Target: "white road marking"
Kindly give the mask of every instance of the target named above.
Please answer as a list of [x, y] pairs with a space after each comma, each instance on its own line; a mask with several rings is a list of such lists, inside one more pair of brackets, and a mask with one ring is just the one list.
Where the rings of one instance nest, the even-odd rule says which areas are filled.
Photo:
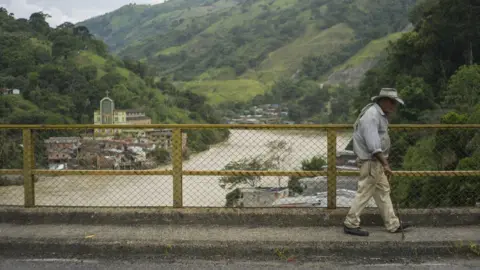
[[38, 262], [69, 262], [86, 263], [100, 263], [96, 260], [89, 260], [71, 259], [53, 258], [44, 258], [40, 259], [20, 259], [16, 261]]
[[406, 264], [396, 263], [389, 263], [387, 264], [366, 264], [363, 266], [376, 267], [387, 267], [396, 266], [394, 267], [401, 266], [406, 266]]
[[447, 266], [450, 264], [440, 263], [419, 263], [421, 264], [411, 263], [406, 264], [398, 263], [389, 263], [385, 264], [366, 264], [361, 266], [378, 267], [390, 267], [409, 266]]
[[419, 265], [426, 266], [447, 266], [450, 264], [440, 263], [423, 263]]

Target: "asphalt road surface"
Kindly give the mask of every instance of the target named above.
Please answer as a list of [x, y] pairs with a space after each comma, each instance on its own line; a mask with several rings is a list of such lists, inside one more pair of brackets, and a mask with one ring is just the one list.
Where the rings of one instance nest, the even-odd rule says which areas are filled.
[[311, 262], [307, 263], [288, 262], [259, 262], [237, 261], [209, 261], [195, 260], [170, 262], [147, 259], [148, 260], [124, 261], [92, 260], [60, 259], [16, 259], [0, 258], [0, 269], [5, 270], [24, 270], [28, 269], [47, 270], [81, 270], [85, 269], [94, 270], [106, 270], [159, 269], [180, 270], [201, 269], [230, 269], [234, 270], [247, 269], [269, 270], [286, 269], [299, 269], [303, 270], [312, 269], [343, 269], [352, 270], [357, 269], [361, 270], [368, 269], [382, 270], [401, 269], [427, 270], [427, 269], [450, 270], [454, 269], [467, 270], [480, 269], [480, 259], [468, 260], [463, 260], [435, 261], [412, 264], [385, 263], [369, 264], [359, 264]]

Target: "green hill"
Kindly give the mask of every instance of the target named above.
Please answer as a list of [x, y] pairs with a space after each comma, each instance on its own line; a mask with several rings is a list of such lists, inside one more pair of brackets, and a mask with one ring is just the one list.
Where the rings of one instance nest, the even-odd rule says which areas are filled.
[[[166, 102], [169, 97], [163, 93], [146, 74], [141, 74], [134, 68], [141, 63], [123, 61], [109, 54], [107, 47], [102, 41], [94, 39], [85, 27], [77, 27], [70, 23], [66, 23], [54, 29], [50, 28], [43, 13], [35, 13], [30, 16], [29, 20], [12, 18], [5, 9], [0, 9], [0, 51], [2, 56], [0, 60], [0, 88], [17, 88], [21, 90], [21, 98], [35, 105], [28, 108], [32, 116], [29, 122], [44, 123], [42, 119], [32, 119], [41, 112], [60, 116], [68, 122], [75, 123], [93, 123], [93, 111], [98, 108], [99, 100], [105, 96], [106, 91], [110, 91], [111, 95], [119, 108], [143, 108], [154, 122], [194, 122], [188, 116], [190, 112], [179, 108]], [[1, 114], [2, 122], [21, 123], [15, 110]], [[2, 101], [8, 103], [19, 100], [2, 95]]]
[[[115, 107], [119, 109], [142, 109], [151, 118], [153, 123], [219, 123], [221, 118], [213, 108], [204, 102], [205, 98], [190, 91], [178, 91], [171, 83], [164, 81], [156, 82], [147, 65], [133, 59], [121, 59], [110, 54], [106, 44], [92, 36], [86, 27], [65, 23], [54, 29], [50, 27], [46, 21], [46, 13], [33, 13], [29, 19], [16, 19], [6, 10], [0, 7], [0, 87], [2, 91], [0, 98], [0, 122], [8, 124], [42, 124], [93, 123], [93, 112], [99, 108], [100, 99], [104, 97], [108, 91], [115, 102]], [[208, 145], [223, 140], [229, 134], [222, 131], [189, 131], [189, 147], [194, 151], [205, 149]], [[22, 137], [2, 130], [0, 138], [5, 147], [0, 150], [5, 150], [10, 142]], [[20, 95], [3, 95], [3, 89], [20, 89]], [[44, 132], [42, 136], [64, 133]], [[1, 162], [8, 162], [8, 158], [0, 157]], [[2, 164], [3, 168], [8, 168], [11, 164]], [[8, 155], [8, 151], [0, 151], [3, 154]]]
[[[107, 43], [114, 51], [118, 51], [122, 49], [127, 45], [135, 44], [139, 40], [143, 40], [148, 37], [157, 36], [173, 30], [182, 30], [181, 22], [194, 18], [209, 15], [229, 8], [236, 5], [236, 1], [230, 0], [215, 1], [195, 0], [177, 0], [173, 1], [166, 1], [165, 3], [157, 5], [145, 5], [129, 4], [119, 9], [101, 16], [90, 19], [80, 24], [84, 25], [97, 35], [104, 38]], [[215, 5], [209, 5], [208, 2], [215, 2]]]
[[[408, 12], [416, 0], [342, 0], [207, 0], [171, 0], [159, 5], [128, 5], [107, 14], [87, 20], [78, 24], [86, 26], [90, 31], [104, 40], [114, 52], [121, 56], [144, 60], [150, 65], [155, 67], [156, 76], [168, 77], [176, 81], [203, 81], [185, 84], [189, 86], [198, 85], [198, 89], [190, 87], [194, 92], [205, 93], [206, 80], [229, 80], [215, 92], [220, 96], [225, 96], [232, 92], [231, 84], [236, 80], [255, 80], [261, 83], [268, 89], [277, 79], [299, 75], [318, 81], [335, 67], [342, 64], [372, 41], [400, 31], [408, 24]], [[210, 99], [216, 102], [224, 98]], [[218, 81], [211, 84], [219, 85]], [[239, 86], [245, 82], [239, 81]]]

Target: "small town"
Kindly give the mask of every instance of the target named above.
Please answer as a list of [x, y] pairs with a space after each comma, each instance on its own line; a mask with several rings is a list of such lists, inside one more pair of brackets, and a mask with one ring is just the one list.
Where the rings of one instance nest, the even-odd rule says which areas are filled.
[[[121, 170], [144, 169], [154, 169], [162, 163], [168, 163], [172, 147], [172, 130], [168, 129], [95, 129], [92, 134], [80, 137], [50, 137], [44, 141], [48, 157], [49, 169], [54, 170], [77, 169], [108, 169]], [[114, 101], [108, 97], [108, 91], [107, 96], [100, 101], [100, 110], [95, 111], [94, 115], [95, 125], [106, 124], [151, 124], [151, 119], [140, 110], [135, 109], [115, 110]], [[167, 154], [163, 161], [159, 161], [155, 157], [155, 151], [162, 151]], [[187, 150], [187, 135], [182, 132], [182, 147], [184, 154]]]

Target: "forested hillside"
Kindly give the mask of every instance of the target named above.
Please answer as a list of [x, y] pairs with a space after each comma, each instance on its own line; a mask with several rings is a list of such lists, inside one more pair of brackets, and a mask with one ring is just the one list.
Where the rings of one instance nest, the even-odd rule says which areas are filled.
[[371, 41], [402, 30], [407, 24], [409, 7], [416, 2], [411, 0], [391, 1], [358, 0], [348, 1], [316, 0], [303, 1], [295, 0], [257, 0], [172, 0], [162, 4], [151, 6], [131, 4], [111, 13], [80, 23], [105, 40], [113, 50], [123, 56], [130, 56], [140, 59], [146, 58], [157, 67], [161, 74], [173, 74], [176, 80], [192, 80], [209, 71], [210, 79], [215, 79], [215, 73], [212, 69], [232, 69], [232, 78], [241, 76], [262, 81], [268, 81], [285, 75], [292, 76], [302, 65], [302, 58], [326, 56], [315, 72], [306, 71], [314, 76], [319, 76], [335, 65], [344, 61]]
[[[203, 102], [204, 97], [188, 92], [179, 92], [169, 83], [164, 81], [154, 82], [146, 65], [134, 60], [122, 60], [109, 54], [107, 46], [104, 42], [93, 38], [87, 28], [69, 23], [64, 23], [53, 30], [45, 20], [47, 15], [42, 13], [34, 13], [28, 19], [16, 19], [3, 8], [0, 11], [0, 88], [17, 89], [21, 91], [21, 95], [0, 95], [0, 119], [1, 123], [20, 124], [36, 124], [93, 123], [93, 111], [98, 109], [100, 99], [104, 97], [108, 91], [119, 109], [143, 109], [152, 119], [154, 123], [216, 123], [220, 121], [213, 108]], [[207, 145], [225, 138], [226, 132], [191, 132], [189, 143], [192, 150], [204, 150]], [[1, 132], [2, 148], [0, 162], [12, 161], [12, 151], [21, 151], [18, 147], [12, 150], [8, 144], [15, 144], [22, 138], [7, 132]], [[3, 169], [14, 165], [3, 164]], [[7, 140], [13, 136], [15, 141]]]
[[[381, 87], [387, 86], [396, 87], [406, 103], [405, 107], [401, 108], [393, 123], [434, 123], [457, 124], [480, 124], [480, 20], [480, 3], [472, 1], [448, 0], [428, 0], [421, 3], [412, 12], [410, 17], [415, 28], [412, 32], [404, 34], [388, 48], [388, 57], [367, 73], [359, 88], [359, 94], [354, 103], [354, 108], [360, 110]], [[480, 132], [476, 129], [424, 130], [414, 130], [394, 131], [392, 163], [397, 170], [448, 170], [480, 170]], [[414, 178], [397, 178], [395, 191], [401, 196], [404, 205], [417, 207], [438, 206], [458, 206], [473, 205], [480, 200], [480, 182], [478, 177], [423, 177]]]
[[[270, 91], [277, 80], [286, 78], [323, 83], [331, 73], [372, 42], [403, 30], [408, 24], [408, 11], [415, 5], [416, 0], [334, 0], [172, 0], [160, 5], [129, 5], [107, 14], [77, 24], [86, 26], [95, 34], [104, 39], [113, 51], [121, 56], [144, 60], [155, 68], [157, 76], [169, 78], [177, 82], [188, 82], [180, 85], [197, 93], [206, 94], [210, 103], [216, 105], [227, 102], [247, 102], [252, 98]], [[380, 49], [368, 49], [364, 56], [373, 51], [374, 55], [388, 43], [382, 42], [373, 45]], [[356, 72], [354, 76], [361, 77], [364, 71]], [[296, 100], [288, 106], [300, 106]], [[306, 120], [315, 117], [311, 115], [300, 120]], [[330, 105], [330, 100], [321, 101]], [[353, 64], [363, 64], [358, 60]], [[338, 79], [334, 84], [341, 84]]]

